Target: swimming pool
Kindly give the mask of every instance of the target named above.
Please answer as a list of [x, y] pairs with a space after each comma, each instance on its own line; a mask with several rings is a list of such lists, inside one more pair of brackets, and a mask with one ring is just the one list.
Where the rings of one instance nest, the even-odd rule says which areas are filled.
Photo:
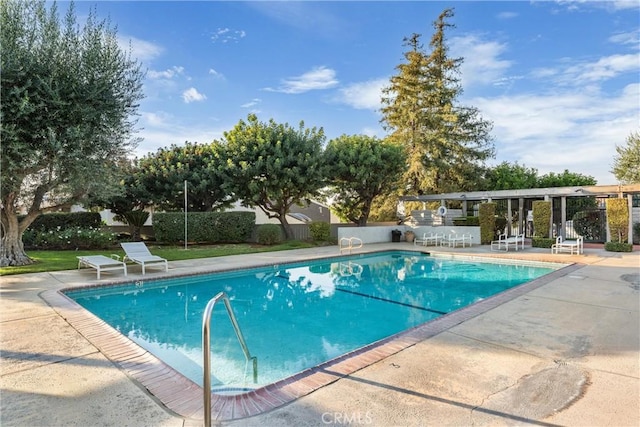
[[536, 264], [506, 264], [438, 258], [415, 252], [392, 251], [228, 272], [68, 291], [65, 294], [196, 383], [202, 384], [202, 360], [201, 337], [202, 315], [207, 302], [221, 290], [227, 293], [251, 353], [259, 359], [258, 385], [253, 383], [251, 373], [221, 303], [212, 314], [212, 382], [214, 393], [240, 392], [276, 381], [387, 337], [429, 321], [552, 271], [553, 267]]

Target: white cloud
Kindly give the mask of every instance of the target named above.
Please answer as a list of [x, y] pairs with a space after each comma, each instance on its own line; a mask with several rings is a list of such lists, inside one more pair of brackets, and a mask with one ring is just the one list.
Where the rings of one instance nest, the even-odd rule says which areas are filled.
[[156, 112], [142, 112], [141, 115], [143, 123], [145, 128], [150, 126], [151, 127], [165, 127], [174, 117], [168, 113], [161, 111]]
[[334, 87], [339, 83], [336, 77], [336, 72], [332, 69], [322, 66], [318, 67], [315, 67], [311, 70], [299, 76], [293, 77], [283, 80], [281, 86], [275, 89], [271, 88], [264, 88], [264, 90], [292, 94], [298, 94], [314, 90], [322, 90]]
[[624, 45], [629, 45], [636, 50], [640, 48], [640, 30], [633, 31], [615, 34], [607, 39], [612, 43]]
[[515, 18], [519, 16], [519, 14], [514, 12], [505, 11], [498, 14], [497, 17], [499, 19], [511, 19]]
[[146, 76], [152, 79], [171, 79], [176, 76], [183, 75], [184, 72], [184, 68], [180, 66], [174, 66], [166, 70], [162, 71], [149, 70]]
[[133, 37], [119, 36], [117, 38], [119, 47], [128, 52], [130, 48], [132, 56], [142, 62], [149, 61], [161, 55], [165, 51], [162, 47], [150, 42]]
[[377, 129], [369, 127], [365, 127], [364, 129], [363, 127], [360, 133], [367, 136], [374, 137], [382, 138], [386, 137], [384, 132], [381, 128], [377, 128]]
[[216, 78], [223, 79], [225, 78], [223, 74], [219, 72], [212, 68], [210, 68], [208, 72], [208, 73]]
[[616, 144], [623, 144], [629, 133], [637, 128], [639, 108], [640, 84], [627, 85], [622, 93], [612, 96], [598, 92], [589, 92], [577, 88], [564, 93], [544, 94], [529, 94], [475, 99], [470, 102], [481, 110], [483, 117], [493, 121], [498, 161], [518, 162], [527, 166], [537, 168], [540, 174], [552, 172], [561, 173], [564, 169], [595, 177], [599, 184], [612, 184], [616, 182], [610, 171]]
[[640, 3], [636, 0], [615, 0], [610, 3], [612, 3], [615, 10], [635, 9], [639, 9], [640, 7]]
[[636, 9], [640, 9], [640, 3], [636, 0], [607, 0], [603, 1], [583, 0], [556, 0], [556, 3], [567, 8], [567, 10], [574, 11], [580, 9], [580, 6], [585, 7], [593, 7], [616, 11], [621, 10]]
[[251, 100], [251, 101], [241, 105], [242, 108], [250, 108], [255, 106], [262, 102], [263, 101], [259, 98], [255, 98]]
[[512, 65], [511, 61], [500, 59], [500, 57], [507, 49], [506, 44], [495, 41], [483, 41], [477, 36], [471, 35], [460, 37], [454, 37], [451, 41], [451, 47], [452, 57], [461, 57], [465, 59], [460, 68], [462, 75], [462, 82], [463, 88], [475, 83], [486, 84], [492, 84], [501, 79], [505, 72]]
[[588, 63], [576, 63], [566, 68], [563, 73], [566, 83], [581, 84], [587, 82], [596, 82], [610, 79], [624, 73], [640, 71], [640, 63], [637, 54], [626, 54], [624, 55], [613, 55], [601, 58], [594, 62]]
[[380, 108], [381, 102], [382, 89], [389, 84], [388, 78], [381, 78], [363, 82], [353, 83], [339, 89], [340, 95], [339, 102], [349, 105], [356, 109], [365, 109], [376, 110]]
[[242, 38], [246, 37], [246, 31], [242, 30], [234, 30], [227, 28], [218, 28], [215, 33], [211, 37], [212, 43], [221, 43], [225, 44], [231, 42], [237, 42]]
[[183, 117], [179, 117], [163, 111], [143, 111], [141, 114], [141, 125], [143, 128], [137, 136], [144, 138], [136, 149], [134, 153], [138, 158], [152, 152], [156, 152], [158, 148], [167, 148], [173, 145], [182, 145], [186, 141], [202, 143], [208, 143], [216, 139], [222, 138], [224, 132], [233, 127], [233, 124], [224, 124], [218, 123], [214, 128], [211, 123], [218, 122], [218, 118], [212, 117], [204, 121], [189, 122]]
[[182, 93], [182, 97], [185, 103], [189, 103], [199, 101], [203, 101], [207, 99], [207, 97], [203, 94], [199, 93], [195, 88], [191, 87]]

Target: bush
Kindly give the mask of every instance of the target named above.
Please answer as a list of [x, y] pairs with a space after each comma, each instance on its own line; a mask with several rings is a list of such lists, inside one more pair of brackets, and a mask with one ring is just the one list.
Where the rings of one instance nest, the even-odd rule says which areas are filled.
[[545, 248], [551, 248], [554, 243], [555, 245], [555, 239], [553, 238], [533, 237], [532, 240], [532, 247]]
[[100, 214], [95, 212], [73, 212], [71, 213], [48, 213], [38, 216], [28, 228], [30, 230], [43, 232], [54, 231], [59, 231], [65, 229], [74, 227], [88, 229], [92, 228], [96, 229], [100, 227], [102, 222]]
[[75, 227], [55, 231], [51, 230], [46, 232], [32, 231], [23, 235], [23, 242], [25, 246], [30, 249], [49, 250], [67, 250], [90, 249], [110, 249], [117, 241], [117, 234], [97, 228], [84, 228]]
[[621, 242], [606, 242], [604, 246], [605, 251], [618, 252], [632, 252], [633, 247], [632, 244]]
[[495, 227], [496, 229], [495, 213], [496, 203], [481, 203], [479, 207], [479, 219], [481, 239], [481, 244], [490, 244], [493, 239], [494, 241]]
[[313, 241], [325, 242], [330, 241], [331, 237], [330, 229], [330, 224], [326, 222], [313, 222], [309, 224], [310, 233]]
[[265, 245], [272, 245], [280, 243], [283, 241], [283, 235], [282, 230], [280, 226], [275, 224], [264, 224], [257, 227], [257, 243]]
[[476, 216], [467, 216], [465, 217], [457, 217], [452, 219], [454, 225], [459, 226], [479, 226], [480, 224], [480, 218]]
[[[255, 212], [193, 212], [187, 214], [187, 235], [188, 241], [208, 243], [241, 243], [249, 241], [255, 225]], [[184, 240], [184, 213], [176, 212], [169, 213], [155, 213], [153, 220], [153, 227], [156, 241], [168, 243], [175, 243]]]
[[549, 230], [551, 222], [551, 202], [537, 200], [532, 202], [533, 210], [533, 218], [534, 236], [546, 238], [550, 237], [549, 234]]
[[496, 216], [495, 220], [494, 233], [494, 239], [497, 239], [500, 234], [504, 234], [506, 229], [507, 224], [507, 220], [505, 217], [501, 216]]
[[623, 243], [628, 241], [628, 232], [629, 212], [627, 200], [622, 198], [611, 198], [606, 200], [606, 208], [607, 220], [611, 236], [612, 242], [619, 242]]
[[600, 218], [600, 211], [597, 209], [578, 211], [572, 218], [574, 228], [577, 234], [581, 236], [586, 240], [598, 240], [604, 233], [604, 232]]

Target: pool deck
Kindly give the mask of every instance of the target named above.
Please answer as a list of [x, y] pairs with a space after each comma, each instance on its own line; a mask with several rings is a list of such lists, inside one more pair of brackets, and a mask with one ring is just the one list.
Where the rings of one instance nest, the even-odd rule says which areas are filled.
[[[473, 308], [462, 317], [441, 322], [439, 328], [425, 328], [401, 339], [405, 344], [386, 354], [357, 353], [345, 362], [350, 369], [327, 366], [316, 372], [320, 378], [331, 378], [311, 392], [304, 388], [313, 381], [308, 378], [277, 392], [257, 397], [247, 414], [262, 402], [269, 410], [262, 414], [226, 421], [242, 414], [225, 403], [214, 415], [216, 425], [233, 426], [373, 425], [378, 426], [457, 425], [508, 425], [639, 426], [640, 418], [640, 252], [614, 253], [587, 247], [583, 255], [553, 254], [548, 250], [527, 247], [524, 251], [492, 252], [486, 245], [463, 248], [420, 248], [430, 252], [566, 263], [576, 263], [509, 300], [495, 300], [493, 306]], [[202, 426], [202, 404], [185, 403], [202, 391], [196, 386], [179, 395], [150, 394], [161, 375], [146, 373], [126, 362], [137, 359], [138, 348], [127, 343], [111, 344], [108, 330], [92, 329], [90, 321], [57, 295], [57, 290], [70, 287], [124, 281], [121, 272], [105, 272], [98, 282], [95, 270], [87, 269], [0, 277], [0, 426]], [[337, 255], [337, 246], [320, 248], [171, 262], [169, 273], [153, 268], [143, 278], [139, 266], [130, 266], [128, 281], [295, 261]], [[414, 249], [414, 245], [403, 242], [364, 246], [366, 250]], [[269, 398], [282, 401], [268, 407]]]

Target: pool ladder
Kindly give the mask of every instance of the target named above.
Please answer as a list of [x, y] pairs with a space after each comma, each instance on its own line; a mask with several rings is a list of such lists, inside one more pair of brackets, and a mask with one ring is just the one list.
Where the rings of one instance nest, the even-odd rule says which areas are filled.
[[257, 357], [251, 356], [238, 323], [233, 312], [229, 298], [224, 292], [220, 292], [209, 301], [205, 309], [203, 316], [203, 324], [202, 328], [203, 332], [202, 340], [203, 346], [203, 367], [204, 413], [204, 425], [207, 427], [211, 426], [211, 391], [210, 340], [210, 325], [211, 317], [215, 304], [222, 299], [226, 308], [227, 313], [247, 361], [252, 361], [253, 365], [253, 381], [257, 384]]
[[342, 237], [339, 242], [339, 250], [341, 255], [343, 251], [348, 251], [351, 255], [352, 250], [362, 248], [363, 244], [362, 240], [356, 237]]

